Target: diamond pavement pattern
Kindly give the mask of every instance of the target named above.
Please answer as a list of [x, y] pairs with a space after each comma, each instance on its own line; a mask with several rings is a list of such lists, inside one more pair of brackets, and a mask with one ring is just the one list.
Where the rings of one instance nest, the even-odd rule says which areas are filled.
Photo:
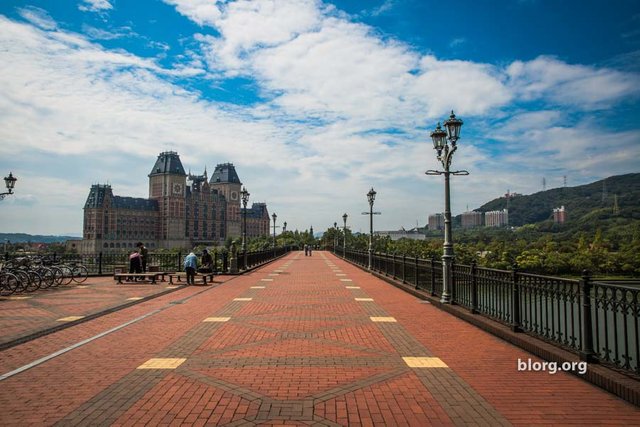
[[[92, 387], [87, 379], [68, 399], [74, 404], [55, 403], [56, 389], [39, 391], [39, 396], [53, 409], [41, 416], [28, 411], [16, 424], [61, 425], [183, 425], [270, 426], [279, 425], [346, 426], [512, 425], [584, 423], [589, 416], [604, 422], [632, 424], [640, 418], [639, 410], [568, 375], [551, 378], [560, 384], [557, 390], [551, 388], [549, 376], [522, 375], [517, 382], [515, 369], [491, 371], [490, 348], [465, 365], [462, 354], [476, 345], [497, 348], [507, 362], [527, 354], [479, 331], [402, 292], [327, 253], [316, 250], [311, 257], [295, 252], [266, 266], [222, 284], [200, 290], [176, 302], [174, 296], [161, 313], [88, 349], [88, 356], [78, 350], [75, 382], [84, 375], [95, 378]], [[444, 332], [464, 327], [464, 334], [476, 334], [463, 343], [444, 344], [432, 330], [441, 327]], [[31, 370], [29, 374], [43, 381], [69, 377], [65, 372]], [[6, 381], [5, 393], [0, 391], [0, 403], [7, 404], [3, 393], [21, 395], [25, 383]], [[116, 354], [119, 347], [128, 347], [130, 354], [120, 360]], [[104, 353], [113, 358], [109, 365], [97, 357]], [[554, 392], [568, 400], [547, 399]], [[63, 370], [70, 364], [61, 360], [56, 369]], [[335, 276], [338, 267], [342, 270], [348, 279]], [[0, 424], [9, 424], [6, 417], [0, 414]], [[547, 413], [543, 405], [555, 406]]]

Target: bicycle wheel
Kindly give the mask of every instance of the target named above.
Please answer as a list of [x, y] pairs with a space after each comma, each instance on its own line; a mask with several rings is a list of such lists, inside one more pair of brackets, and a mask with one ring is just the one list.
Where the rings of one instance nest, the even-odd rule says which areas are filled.
[[61, 284], [64, 285], [69, 285], [73, 280], [73, 269], [69, 266], [65, 265], [61, 265], [58, 267], [62, 270], [63, 274]]
[[30, 280], [29, 276], [25, 271], [17, 269], [13, 269], [15, 270], [12, 270], [12, 275], [13, 274], [17, 277], [18, 281], [16, 289], [16, 292], [20, 293], [25, 292], [27, 291], [29, 284]]
[[33, 270], [28, 270], [27, 273], [29, 277], [29, 284], [27, 288], [27, 292], [33, 292], [36, 290], [40, 289], [41, 283], [42, 283], [42, 279], [41, 275], [37, 272]]
[[77, 265], [73, 267], [73, 280], [78, 283], [82, 283], [87, 279], [88, 275], [88, 271], [86, 267], [82, 265]]
[[42, 279], [41, 285], [41, 289], [45, 289], [50, 287], [54, 284], [55, 276], [52, 270], [48, 268], [42, 268], [38, 269], [38, 273], [41, 275]]
[[19, 284], [19, 280], [14, 274], [6, 272], [2, 272], [0, 275], [0, 296], [7, 296], [13, 294], [17, 289]]
[[54, 276], [54, 280], [52, 285], [53, 287], [57, 287], [63, 283], [64, 278], [64, 274], [62, 269], [56, 266], [52, 266], [48, 268], [52, 271], [52, 272]]

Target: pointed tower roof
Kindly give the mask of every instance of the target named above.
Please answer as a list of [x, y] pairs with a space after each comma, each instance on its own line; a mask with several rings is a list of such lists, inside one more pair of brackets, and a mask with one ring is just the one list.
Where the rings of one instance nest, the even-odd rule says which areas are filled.
[[242, 184], [232, 163], [225, 163], [217, 165], [212, 175], [210, 180], [210, 184], [219, 183], [231, 183]]
[[85, 209], [92, 208], [100, 208], [103, 206], [106, 197], [113, 197], [111, 186], [107, 184], [103, 185], [96, 184], [91, 186], [90, 192], [84, 206]]
[[159, 154], [155, 164], [149, 176], [160, 174], [170, 174], [186, 176], [186, 174], [177, 152], [167, 151]]

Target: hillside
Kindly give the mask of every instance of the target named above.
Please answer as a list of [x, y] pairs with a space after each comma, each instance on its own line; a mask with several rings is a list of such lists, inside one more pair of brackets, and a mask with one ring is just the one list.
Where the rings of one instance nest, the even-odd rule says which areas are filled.
[[23, 243], [27, 242], [38, 243], [60, 243], [69, 240], [79, 239], [81, 237], [67, 236], [39, 235], [32, 235], [24, 233], [0, 233], [0, 243], [8, 242], [13, 243]]
[[[568, 214], [567, 227], [591, 229], [595, 226], [601, 227], [608, 222], [613, 222], [618, 224], [640, 219], [640, 173], [636, 173], [610, 177], [583, 186], [557, 188], [539, 192], [531, 195], [516, 196], [509, 200], [509, 222], [512, 227], [551, 221], [553, 217], [552, 212], [554, 208], [564, 206]], [[506, 209], [507, 205], [507, 198], [497, 198], [475, 210], [483, 212]], [[618, 213], [614, 214], [614, 198], [617, 194]], [[606, 182], [606, 195], [603, 201], [603, 182]]]

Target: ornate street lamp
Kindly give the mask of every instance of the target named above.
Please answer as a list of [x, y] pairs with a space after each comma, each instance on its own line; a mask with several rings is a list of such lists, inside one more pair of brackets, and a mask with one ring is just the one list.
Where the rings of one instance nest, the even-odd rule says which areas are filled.
[[334, 222], [334, 245], [333, 249], [335, 253], [337, 245], [338, 233], [337, 222]]
[[370, 234], [369, 238], [368, 259], [368, 268], [370, 271], [372, 267], [373, 253], [373, 215], [380, 215], [380, 212], [373, 212], [373, 206], [375, 199], [377, 193], [374, 191], [373, 186], [367, 194], [368, 201], [370, 206], [370, 212], [364, 212], [361, 214], [370, 216]]
[[344, 230], [343, 228], [344, 233], [343, 240], [343, 257], [346, 256], [346, 234], [347, 226], [346, 224], [348, 216], [347, 213], [344, 213], [342, 217], [343, 218], [344, 226]]
[[436, 128], [430, 135], [433, 142], [434, 148], [437, 152], [437, 157], [443, 166], [444, 171], [429, 170], [425, 173], [428, 175], [444, 175], [445, 179], [445, 210], [444, 214], [445, 224], [445, 230], [442, 261], [443, 267], [443, 288], [441, 298], [441, 303], [451, 303], [452, 264], [455, 258], [454, 254], [452, 232], [450, 198], [450, 175], [469, 175], [468, 171], [464, 170], [458, 171], [450, 171], [450, 167], [453, 154], [456, 150], [461, 128], [463, 121], [457, 118], [452, 110], [449, 120], [448, 118], [444, 124], [447, 131], [442, 130], [439, 122]]
[[277, 216], [275, 212], [272, 214], [273, 224], [273, 244], [274, 250], [276, 247], [276, 222]]
[[7, 195], [9, 195], [13, 194], [13, 189], [17, 180], [18, 179], [14, 177], [11, 172], [10, 172], [8, 176], [3, 178], [4, 179], [8, 192], [0, 193], [0, 200], [4, 199]]
[[240, 194], [241, 194], [241, 198], [244, 210], [243, 213], [243, 224], [242, 243], [243, 257], [244, 267], [245, 271], [248, 268], [247, 263], [247, 222], [246, 224], [247, 218], [247, 206], [249, 199], [250, 194], [244, 186]]

